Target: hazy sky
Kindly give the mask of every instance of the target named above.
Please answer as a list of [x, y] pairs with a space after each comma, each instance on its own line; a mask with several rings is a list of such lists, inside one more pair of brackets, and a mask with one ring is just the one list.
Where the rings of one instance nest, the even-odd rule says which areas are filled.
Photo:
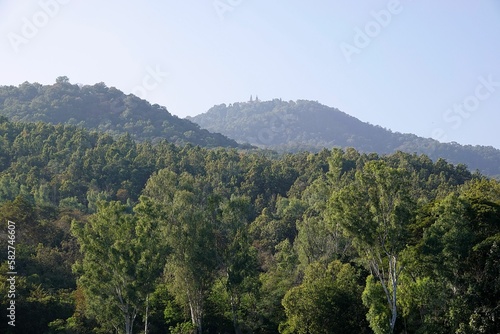
[[202, 113], [217, 104], [249, 100], [250, 94], [264, 100], [279, 98], [286, 100], [307, 99], [335, 107], [362, 120], [400, 132], [410, 132], [421, 136], [468, 144], [492, 145], [500, 149], [500, 0], [421, 1], [275, 0], [160, 0], [140, 1], [52, 0], [30, 1], [0, 0], [0, 85], [18, 85], [25, 81], [52, 84], [58, 76], [68, 76], [72, 83], [92, 84], [102, 82], [167, 107], [170, 112], [181, 117]]

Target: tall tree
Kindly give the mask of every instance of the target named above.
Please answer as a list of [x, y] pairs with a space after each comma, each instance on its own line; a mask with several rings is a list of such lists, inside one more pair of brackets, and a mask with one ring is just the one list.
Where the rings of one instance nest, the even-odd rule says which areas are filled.
[[313, 263], [306, 268], [304, 280], [301, 285], [294, 287], [288, 291], [282, 301], [287, 318], [285, 322], [281, 323], [279, 328], [281, 333], [297, 333], [301, 334], [316, 333], [364, 333], [368, 329], [361, 299], [362, 287], [359, 283], [359, 273], [349, 264], [343, 264], [336, 259], [327, 265], [317, 262]]
[[188, 306], [192, 323], [200, 334], [203, 330], [204, 304], [213, 280], [217, 264], [216, 253], [216, 245], [214, 231], [217, 207], [219, 202], [218, 198], [211, 196], [208, 183], [201, 177], [195, 177], [187, 173], [178, 175], [167, 169], [160, 171], [149, 179], [143, 194], [150, 197], [152, 202], [161, 207], [162, 223], [166, 230], [165, 238], [171, 251], [168, 257], [166, 267], [166, 277], [172, 292], [180, 303]]
[[79, 275], [78, 283], [83, 289], [88, 305], [88, 309], [104, 327], [128, 334], [133, 332], [136, 316], [145, 310], [147, 297], [154, 289], [154, 283], [161, 273], [162, 267], [160, 242], [157, 225], [149, 219], [145, 219], [145, 215], [149, 209], [147, 203], [142, 203], [137, 207], [138, 215], [132, 215], [130, 208], [118, 202], [100, 202], [96, 213], [84, 224], [72, 223], [72, 231], [77, 238], [84, 258], [75, 267]]
[[221, 213], [219, 221], [220, 223], [216, 231], [217, 249], [218, 257], [220, 261], [219, 266], [223, 273], [225, 285], [230, 301], [233, 325], [235, 333], [242, 333], [239, 316], [242, 296], [247, 293], [252, 294], [258, 290], [258, 262], [256, 249], [251, 246], [248, 234], [248, 220], [250, 205], [249, 198], [236, 196], [222, 203], [220, 207]]
[[[400, 261], [400, 254], [405, 247], [408, 237], [408, 227], [413, 220], [413, 212], [414, 204], [409, 193], [408, 178], [405, 170], [388, 167], [384, 161], [370, 161], [365, 164], [363, 168], [356, 173], [354, 182], [334, 193], [329, 204], [332, 210], [332, 218], [342, 226], [351, 238], [360, 255], [368, 264], [372, 274], [378, 279], [384, 292], [391, 315], [389, 321], [386, 325], [390, 333], [393, 333], [398, 313], [397, 300], [397, 293], [400, 275], [403, 268]], [[375, 322], [371, 322], [372, 328], [380, 325]]]

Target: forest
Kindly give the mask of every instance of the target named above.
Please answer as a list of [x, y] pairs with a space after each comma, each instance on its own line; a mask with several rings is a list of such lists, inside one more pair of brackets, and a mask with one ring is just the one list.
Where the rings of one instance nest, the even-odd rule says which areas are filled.
[[54, 85], [48, 85], [25, 82], [18, 86], [0, 86], [0, 115], [4, 116], [13, 121], [32, 122], [43, 122], [53, 124], [71, 124], [91, 130], [96, 130], [114, 135], [129, 134], [136, 140], [141, 141], [148, 140], [154, 142], [166, 139], [172, 143], [182, 145], [188, 143], [205, 147], [241, 147], [235, 141], [217, 133], [211, 133], [186, 119], [181, 119], [171, 113], [164, 107], [157, 104], [152, 105], [147, 101], [139, 98], [132, 94], [127, 95], [114, 87], [108, 87], [102, 82], [93, 85], [71, 84], [68, 77], [63, 76], [56, 78]]
[[427, 155], [434, 161], [442, 157], [452, 164], [464, 163], [472, 171], [478, 170], [485, 175], [500, 179], [500, 150], [490, 146], [461, 145], [457, 143], [441, 143], [433, 139], [395, 132], [359, 120], [339, 110], [309, 100], [285, 101], [278, 99], [263, 101], [251, 97], [251, 101], [217, 105], [199, 115], [182, 119], [170, 113], [166, 107], [150, 103], [131, 94], [127, 95], [115, 87], [109, 87], [102, 82], [93, 85], [71, 84], [68, 77], [60, 76], [50, 85], [25, 82], [17, 86], [0, 86], [0, 116], [4, 116], [13, 121], [76, 125], [92, 131], [104, 132], [115, 137], [126, 134], [136, 141], [149, 141], [154, 144], [165, 139], [176, 145], [192, 144], [211, 148], [224, 147], [248, 150], [258, 147], [284, 153], [295, 153], [303, 151], [318, 152], [325, 148], [329, 149], [338, 148], [345, 149], [352, 147], [363, 153], [391, 154], [399, 151]]
[[191, 144], [176, 145], [168, 140], [136, 140], [130, 135], [115, 136], [66, 124], [26, 123], [0, 118], [0, 243], [3, 250], [0, 254], [0, 295], [8, 294], [8, 221], [15, 222], [16, 306], [16, 328], [7, 325], [8, 298], [1, 298], [2, 319], [0, 333], [13, 333], [304, 333], [500, 333], [500, 183], [460, 164], [452, 164], [443, 159], [431, 160], [428, 156], [398, 152], [387, 155], [360, 152], [352, 148], [280, 154], [271, 151], [236, 148], [205, 148]]
[[394, 132], [388, 129], [362, 121], [337, 109], [310, 100], [285, 101], [281, 99], [274, 99], [270, 101], [262, 101], [251, 97], [250, 101], [216, 105], [206, 112], [188, 119], [198, 124], [203, 128], [213, 132], [219, 132], [241, 143], [249, 143], [256, 146], [281, 152], [298, 152], [306, 150], [313, 152], [317, 152], [324, 148], [331, 149], [352, 147], [361, 152], [367, 153], [390, 154], [400, 151], [411, 153], [424, 154], [435, 160], [442, 158], [454, 164], [464, 163], [472, 170], [479, 169], [481, 173], [494, 177], [500, 177], [500, 151], [492, 146], [468, 145], [461, 145], [455, 142], [448, 143], [407, 133]]

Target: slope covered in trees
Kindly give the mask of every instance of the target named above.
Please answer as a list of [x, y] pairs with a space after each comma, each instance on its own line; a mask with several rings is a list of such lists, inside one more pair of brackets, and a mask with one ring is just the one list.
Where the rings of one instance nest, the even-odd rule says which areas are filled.
[[[500, 329], [500, 183], [469, 171], [464, 165], [452, 165], [441, 159], [434, 162], [426, 156], [398, 152], [390, 155], [364, 154], [352, 149], [278, 155], [229, 149], [208, 149], [190, 145], [181, 147], [162, 141], [155, 144], [134, 142], [130, 136], [115, 137], [66, 125], [28, 124], [0, 120], [0, 243], [5, 249], [8, 241], [7, 220], [16, 222], [16, 331], [4, 321], [0, 322], [1, 333], [140, 333], [219, 333], [498, 333]], [[0, 294], [7, 296], [8, 252], [0, 252]], [[5, 313], [10, 299], [1, 298], [0, 307]]]
[[40, 121], [55, 124], [62, 123], [76, 125], [93, 130], [97, 130], [115, 135], [128, 133], [136, 140], [148, 140], [153, 142], [164, 139], [176, 144], [190, 143], [208, 147], [239, 147], [235, 141], [217, 133], [212, 133], [187, 120], [179, 118], [169, 113], [166, 108], [158, 105], [153, 105], [133, 95], [127, 95], [113, 87], [109, 88], [103, 83], [99, 83], [92, 86], [71, 84], [67, 77], [59, 77], [54, 85], [44, 85], [25, 82], [17, 87], [11, 86], [0, 86], [0, 114], [14, 121], [33, 122]]
[[375, 152], [385, 154], [401, 151], [410, 153], [425, 154], [433, 159], [444, 158], [453, 163], [463, 163], [473, 170], [478, 169], [483, 173], [493, 176], [500, 176], [500, 150], [490, 147], [468, 145], [464, 146], [454, 143], [440, 143], [436, 140], [423, 138], [410, 134], [395, 133], [378, 126], [365, 123], [334, 108], [327, 107], [316, 102], [302, 100], [286, 102], [277, 99], [270, 101], [256, 101], [215, 106], [205, 113], [196, 116], [189, 119], [210, 131], [219, 132], [242, 143], [248, 143], [258, 146], [286, 152], [294, 152], [303, 150], [318, 151], [324, 148], [340, 148], [353, 147], [365, 153]]

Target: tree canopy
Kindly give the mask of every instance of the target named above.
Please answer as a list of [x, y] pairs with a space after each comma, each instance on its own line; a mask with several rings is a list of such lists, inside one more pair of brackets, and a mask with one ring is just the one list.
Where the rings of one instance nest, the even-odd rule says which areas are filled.
[[68, 77], [59, 77], [53, 85], [44, 85], [26, 82], [18, 86], [0, 86], [0, 115], [4, 116], [13, 121], [34, 122], [44, 122], [54, 124], [68, 124], [108, 133], [114, 136], [119, 136], [127, 133], [136, 140], [157, 142], [165, 139], [170, 142], [183, 145], [187, 143], [209, 147], [240, 147], [235, 141], [217, 133], [211, 133], [201, 128], [196, 124], [171, 114], [165, 107], [150, 103], [131, 94], [127, 95], [113, 87], [107, 87], [103, 82], [92, 85], [70, 84]]
[[[138, 142], [129, 135], [118, 137], [61, 124], [11, 122], [3, 118], [0, 123], [0, 208], [0, 243], [7, 245], [7, 220], [16, 221], [16, 310], [20, 320], [15, 332], [32, 333], [327, 333], [498, 333], [500, 329], [500, 224], [500, 183], [464, 167], [421, 155], [399, 152], [387, 155], [361, 153], [352, 148], [279, 155], [268, 151], [250, 151], [233, 148], [205, 148], [188, 144], [179, 146], [166, 141]], [[0, 293], [7, 295], [7, 252], [0, 253]], [[15, 333], [5, 321], [0, 323], [1, 333]], [[0, 308], [7, 309], [8, 299], [2, 298]]]
[[391, 131], [382, 127], [363, 122], [337, 109], [323, 105], [315, 101], [302, 100], [292, 101], [284, 101], [279, 98], [269, 101], [253, 101], [216, 105], [206, 112], [188, 119], [211, 131], [221, 133], [241, 143], [249, 143], [256, 146], [281, 152], [319, 151], [324, 148], [331, 149], [352, 147], [362, 152], [369, 153], [390, 154], [400, 151], [411, 153], [424, 154], [435, 160], [443, 158], [456, 164], [465, 164], [472, 170], [479, 169], [482, 173], [492, 176], [500, 176], [500, 151], [494, 147], [463, 145], [456, 143], [441, 143], [435, 140]]

